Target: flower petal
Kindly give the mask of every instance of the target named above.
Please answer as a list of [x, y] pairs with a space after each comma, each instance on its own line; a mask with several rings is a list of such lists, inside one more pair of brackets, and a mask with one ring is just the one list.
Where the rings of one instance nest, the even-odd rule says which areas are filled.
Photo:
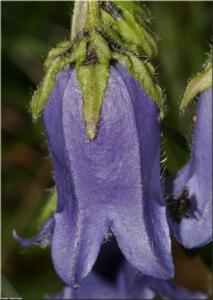
[[191, 291], [177, 285], [171, 282], [165, 280], [161, 280], [149, 277], [147, 283], [152, 291], [156, 294], [163, 297], [166, 297], [166, 299], [207, 299], [207, 295], [200, 292]]
[[[75, 70], [71, 71], [65, 88], [61, 88], [61, 84], [59, 80], [43, 112], [45, 126], [48, 138], [55, 173], [58, 197], [58, 205], [55, 217], [55, 226], [52, 243], [52, 253], [54, 265], [59, 275], [68, 285], [75, 286], [88, 274], [97, 257], [102, 241], [109, 228], [114, 232], [119, 245], [127, 259], [137, 268], [146, 274], [162, 278], [170, 278], [173, 274], [173, 269], [170, 245], [169, 232], [160, 192], [159, 124], [157, 120], [157, 113], [154, 103], [138, 87], [137, 98], [133, 100], [128, 91], [129, 87], [124, 81], [114, 67], [110, 67], [111, 75], [102, 108], [99, 131], [96, 139], [90, 142], [85, 134], [82, 112], [82, 95]], [[141, 120], [137, 109], [141, 110]]]
[[62, 292], [52, 296], [46, 296], [45, 299], [154, 299], [157, 295], [166, 299], [207, 299], [207, 295], [200, 292], [196, 292], [188, 290], [166, 280], [157, 279], [155, 278], [139, 274], [132, 266], [127, 263], [123, 265], [118, 274], [118, 278], [114, 284], [103, 279], [97, 275], [92, 271], [83, 281], [80, 287], [76, 289], [69, 287], [65, 287]]
[[74, 204], [71, 203], [77, 201], [69, 196], [69, 200], [63, 211], [55, 214], [55, 228], [52, 241], [52, 257], [55, 268], [58, 274], [65, 283], [73, 287], [78, 287], [82, 279], [87, 276], [96, 260], [100, 247], [108, 228], [105, 218], [102, 212], [97, 214], [96, 212], [97, 206], [94, 207], [94, 211], [86, 208], [84, 210], [83, 206]]
[[[141, 89], [139, 85], [128, 73], [121, 65], [116, 65], [116, 69], [119, 73], [128, 89], [134, 112], [134, 119], [137, 130], [138, 142], [139, 142], [140, 160], [135, 165], [139, 164], [140, 167], [143, 195], [138, 192], [142, 186], [134, 187], [135, 196], [126, 200], [123, 214], [119, 213], [119, 219], [120, 223], [117, 224], [121, 233], [121, 237], [116, 233], [117, 238], [120, 245], [125, 254], [127, 258], [134, 266], [145, 274], [165, 279], [172, 277], [173, 273], [173, 265], [171, 255], [171, 245], [165, 209], [162, 199], [160, 180], [160, 125], [157, 119], [158, 113], [154, 103]], [[134, 175], [133, 177], [135, 182], [137, 177]], [[131, 141], [132, 132], [129, 137]]]
[[114, 287], [110, 282], [108, 282], [97, 275], [93, 272], [87, 277], [86, 277], [82, 283], [82, 286], [74, 291], [76, 296], [72, 298], [76, 299], [115, 299], [116, 296], [120, 298], [121, 298], [121, 296], [117, 290], [115, 285]]
[[21, 245], [25, 247], [30, 247], [36, 245], [38, 245], [44, 248], [48, 245], [51, 244], [53, 229], [54, 231], [54, 225], [55, 223], [54, 218], [50, 218], [43, 227], [39, 234], [35, 237], [31, 239], [24, 239], [18, 236], [15, 230], [13, 230], [13, 238]]
[[132, 266], [127, 263], [125, 263], [120, 271], [118, 278], [118, 289], [119, 291], [123, 290], [124, 300], [125, 298], [138, 299], [152, 299], [156, 296], [160, 296], [167, 299], [206, 299], [207, 295], [200, 292], [196, 292], [188, 290], [177, 285], [167, 280], [163, 280], [148, 276], [143, 275], [138, 273]]
[[93, 272], [87, 276], [83, 281], [80, 287], [76, 289], [67, 286], [59, 293], [55, 295], [46, 295], [45, 298], [51, 300], [56, 299], [60, 300], [65, 299], [119, 299], [124, 299], [117, 288], [108, 282], [102, 279], [97, 275]]
[[[72, 114], [75, 110], [72, 102], [76, 100], [80, 103], [75, 103], [77, 109], [82, 103], [78, 93], [72, 83], [76, 72], [69, 71], [69, 80], [66, 88], [62, 85], [60, 77], [51, 97], [46, 104], [43, 114], [50, 147], [57, 185], [58, 201], [57, 211], [55, 215], [55, 226], [52, 243], [52, 256], [54, 265], [57, 272], [66, 284], [76, 287], [83, 277], [87, 275], [95, 261], [101, 244], [108, 227], [105, 220], [104, 210], [97, 207], [96, 202], [92, 203], [92, 198], [84, 187], [84, 182], [77, 183], [79, 172], [85, 180], [85, 184], [87, 173], [85, 169], [86, 165], [82, 164], [83, 154], [80, 147], [84, 148], [86, 136], [85, 135], [81, 115], [77, 120]], [[83, 134], [82, 141], [82, 145], [78, 143], [79, 134]], [[73, 143], [75, 148], [73, 153], [71, 148]]]

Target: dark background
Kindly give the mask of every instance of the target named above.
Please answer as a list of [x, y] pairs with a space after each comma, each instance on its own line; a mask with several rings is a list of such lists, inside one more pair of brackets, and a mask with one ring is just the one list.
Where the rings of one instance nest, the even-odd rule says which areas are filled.
[[[31, 236], [37, 232], [41, 225], [39, 221], [41, 211], [46, 202], [48, 190], [54, 185], [51, 174], [51, 164], [48, 158], [48, 152], [41, 122], [33, 124], [29, 109], [30, 98], [43, 73], [42, 63], [48, 52], [56, 43], [69, 37], [70, 19], [73, 2], [1, 2], [2, 14], [2, 201], [2, 288], [4, 296], [21, 296], [27, 299], [41, 299], [44, 292], [53, 293], [62, 287], [62, 283], [55, 273], [51, 261], [49, 248], [44, 250], [36, 247], [26, 250], [17, 245], [12, 238], [12, 229], [15, 228], [21, 236]], [[146, 6], [150, 8], [153, 18], [153, 27], [160, 36], [159, 53], [156, 63], [160, 82], [167, 98], [167, 116], [163, 123], [164, 135], [166, 139], [165, 147], [168, 159], [166, 169], [170, 173], [175, 172], [187, 161], [189, 153], [185, 138], [190, 138], [191, 111], [181, 117], [177, 109], [182, 95], [189, 78], [201, 69], [202, 65], [205, 60], [212, 34], [211, 22], [212, 16], [212, 2], [147, 2]], [[202, 268], [206, 270], [211, 267], [211, 245], [200, 249], [187, 252], [184, 259], [178, 256], [179, 250], [174, 251], [174, 256], [179, 258], [179, 266], [188, 257], [199, 257], [201, 266], [195, 268], [192, 263], [189, 267], [190, 274], [197, 273], [197, 278], [202, 275]], [[184, 276], [189, 276], [181, 269], [180, 274], [184, 285]], [[191, 287], [197, 288], [196, 281], [191, 280]]]

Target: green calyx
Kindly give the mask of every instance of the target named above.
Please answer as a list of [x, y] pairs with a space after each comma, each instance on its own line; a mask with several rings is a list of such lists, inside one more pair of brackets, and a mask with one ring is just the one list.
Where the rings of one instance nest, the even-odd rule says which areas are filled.
[[163, 94], [161, 89], [159, 85], [154, 82], [153, 78], [155, 70], [154, 69], [151, 63], [147, 62], [142, 62], [135, 56], [130, 53], [126, 54], [114, 53], [113, 58], [123, 62], [125, 64], [128, 69], [129, 73], [138, 81], [143, 88], [146, 93], [154, 100], [158, 107], [160, 112], [160, 118], [162, 119], [164, 116], [164, 103]]
[[[86, 20], [83, 29], [79, 32], [76, 31], [77, 25], [73, 25], [75, 32], [70, 36], [75, 37], [70, 40], [59, 43], [55, 48], [50, 51], [44, 64], [46, 72], [44, 78], [39, 87], [32, 97], [31, 108], [33, 118], [36, 120], [39, 116], [56, 82], [56, 76], [66, 66], [71, 64], [76, 70], [82, 93], [83, 103], [83, 113], [82, 117], [84, 121], [86, 134], [89, 140], [93, 140], [97, 135], [101, 109], [109, 77], [109, 67], [112, 60], [115, 60], [124, 62], [132, 76], [138, 81], [147, 94], [151, 97], [158, 107], [160, 112], [160, 117], [164, 116], [163, 98], [161, 89], [154, 81], [155, 71], [149, 59], [158, 52], [155, 40], [155, 36], [149, 28], [149, 19], [148, 15], [143, 7], [133, 2], [125, 2], [121, 1], [117, 2], [88, 0], [86, 10], [84, 6]], [[74, 15], [72, 20], [77, 20]]]
[[184, 93], [180, 106], [180, 110], [182, 110], [186, 108], [187, 106], [198, 93], [203, 92], [211, 87], [212, 87], [212, 51], [209, 55], [209, 56], [205, 65], [204, 66], [203, 70], [200, 72], [191, 80], [189, 82]]
[[99, 119], [102, 103], [109, 75], [108, 66], [103, 64], [97, 64], [90, 66], [81, 66], [77, 68], [77, 73], [83, 95], [84, 102], [83, 103], [84, 111], [83, 109], [84, 114], [83, 114], [85, 125], [87, 135], [90, 140], [93, 140], [96, 136]]
[[44, 64], [46, 69], [46, 73], [38, 89], [34, 92], [31, 103], [31, 110], [34, 120], [37, 120], [51, 92], [55, 85], [56, 81], [56, 76], [59, 72], [63, 70], [66, 65], [73, 63], [77, 60], [81, 62], [84, 58], [86, 49], [86, 40], [82, 40], [75, 48], [71, 54], [66, 52], [68, 47], [62, 49], [61, 42], [55, 49], [51, 50]]
[[[133, 45], [137, 48], [141, 49], [147, 57], [151, 57], [157, 54], [157, 50], [158, 51], [154, 33], [148, 28], [147, 24], [148, 16], [147, 14], [140, 4], [137, 4], [133, 2], [113, 1], [113, 5], [111, 8], [105, 4], [102, 10], [102, 16], [105, 27], [111, 30], [111, 35], [116, 34], [121, 37], [121, 39], [126, 48], [130, 50]], [[116, 6], [120, 13], [120, 17], [115, 18], [116, 13], [114, 11], [114, 16], [110, 14], [110, 10], [116, 10]]]

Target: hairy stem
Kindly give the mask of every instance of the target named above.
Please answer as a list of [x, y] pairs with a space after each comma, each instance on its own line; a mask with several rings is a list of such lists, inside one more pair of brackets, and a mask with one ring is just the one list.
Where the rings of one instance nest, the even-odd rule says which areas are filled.
[[77, 34], [79, 32], [83, 29], [86, 23], [87, 19], [87, 13], [88, 5], [89, 1], [87, 0], [83, 1], [79, 0], [75, 0], [74, 8], [73, 13], [71, 24], [71, 40], [73, 40]]

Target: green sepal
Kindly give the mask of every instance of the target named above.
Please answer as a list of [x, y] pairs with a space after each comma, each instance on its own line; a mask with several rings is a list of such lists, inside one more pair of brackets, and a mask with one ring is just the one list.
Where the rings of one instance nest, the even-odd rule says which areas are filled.
[[95, 138], [97, 131], [98, 124], [100, 116], [101, 108], [104, 96], [105, 90], [106, 90], [109, 76], [108, 65], [98, 64], [93, 65], [83, 65], [77, 67], [77, 76], [80, 83], [81, 88], [83, 95], [83, 116], [85, 124], [85, 129], [88, 137], [91, 141]]
[[33, 118], [35, 121], [39, 117], [42, 110], [51, 92], [55, 85], [56, 81], [56, 76], [59, 72], [63, 70], [66, 65], [73, 63], [76, 61], [80, 64], [84, 62], [86, 51], [86, 44], [87, 40], [86, 38], [79, 42], [79, 43], [75, 48], [71, 54], [64, 56], [60, 56], [54, 59], [51, 64], [50, 66], [47, 70], [43, 80], [40, 85], [39, 87], [34, 93], [32, 97], [31, 106], [31, 110]]
[[72, 58], [74, 62], [75, 60], [76, 64], [76, 65], [80, 65], [83, 64], [84, 61], [86, 56], [86, 50], [88, 39], [89, 38], [83, 38], [75, 47], [72, 53]]
[[180, 110], [182, 110], [186, 108], [186, 107], [198, 93], [203, 92], [211, 87], [212, 87], [212, 62], [208, 62], [205, 67], [203, 71], [198, 73], [188, 84], [184, 93], [180, 106]]
[[148, 15], [146, 10], [140, 5], [133, 1], [112, 1], [116, 6], [122, 10], [128, 10], [135, 14], [136, 16], [137, 14], [140, 15], [144, 19], [148, 19]]
[[142, 6], [140, 3], [136, 3], [133, 1], [113, 1], [114, 4], [122, 10], [130, 12], [134, 17], [139, 24], [143, 27], [144, 33], [149, 42], [152, 46], [157, 55], [158, 49], [156, 41], [158, 38], [157, 34], [152, 30], [150, 26], [151, 22], [151, 19], [149, 11], [143, 7]]
[[111, 37], [115, 34], [113, 31], [118, 33], [121, 38], [119, 42], [123, 42], [126, 48], [132, 51], [133, 44], [135, 48], [139, 47], [142, 48], [146, 55], [150, 57], [157, 54], [157, 45], [154, 36], [152, 36], [151, 32], [152, 31], [148, 32], [145, 27], [138, 23], [136, 19], [129, 11], [125, 10], [123, 12], [123, 18], [118, 19], [114, 19], [110, 14], [102, 10], [102, 18], [105, 25], [105, 31], [107, 27], [108, 35]]
[[157, 45], [155, 41], [155, 37], [151, 35], [151, 29], [150, 31], [146, 30], [146, 28], [142, 22], [138, 23], [136, 18], [127, 10], [124, 10], [123, 14], [124, 16], [124, 20], [121, 19], [117, 22], [120, 23], [120, 30], [126, 39], [130, 41], [130, 43], [134, 43], [142, 45], [145, 53], [150, 57], [154, 55], [157, 55], [158, 49]]
[[114, 26], [116, 21], [114, 20], [112, 16], [103, 10], [101, 11], [103, 23], [104, 24], [102, 30], [102, 31], [106, 36], [110, 38], [110, 40], [114, 42], [116, 44], [118, 44], [123, 48], [129, 47], [128, 46], [121, 37], [119, 33], [116, 31]]
[[44, 66], [45, 70], [46, 70], [51, 67], [51, 65], [56, 58], [64, 54], [64, 52], [68, 50], [71, 46], [71, 41], [64, 41], [59, 43], [58, 43], [56, 47], [51, 50], [50, 51], [44, 63]]
[[39, 87], [34, 93], [32, 97], [30, 109], [31, 109], [33, 120], [37, 120], [47, 100], [49, 95], [53, 88], [55, 84], [55, 78], [56, 74], [60, 71], [59, 66], [59, 65], [61, 58], [59, 57], [54, 60], [49, 68], [46, 73]]
[[143, 89], [152, 99], [156, 104], [159, 109], [160, 113], [161, 120], [164, 116], [164, 103], [163, 94], [161, 89], [159, 85], [157, 85], [154, 81], [153, 75], [154, 73], [154, 69], [151, 64], [151, 63], [142, 62], [134, 55], [130, 53], [127, 54], [129, 55], [117, 53], [113, 53], [113, 58], [121, 61], [125, 63], [130, 73], [140, 84]]
[[39, 117], [42, 110], [51, 92], [55, 85], [56, 81], [56, 76], [59, 72], [63, 70], [66, 64], [74, 62], [72, 54], [71, 55], [66, 57], [66, 58], [59, 57], [54, 60], [44, 76], [44, 78], [39, 87], [34, 93], [32, 97], [31, 106], [30, 106], [33, 118], [35, 121]]
[[131, 61], [127, 55], [125, 54], [120, 53], [116, 52], [113, 52], [112, 54], [112, 58], [121, 62], [122, 64], [123, 62], [125, 66], [126, 65], [130, 73], [131, 68], [132, 70], [132, 65]]
[[114, 19], [109, 14], [104, 11], [102, 11], [103, 20], [104, 22], [104, 26], [102, 29], [102, 31], [104, 34], [106, 36], [116, 45], [120, 46], [123, 49], [127, 49], [133, 53], [138, 56], [147, 56], [144, 52], [143, 47], [140, 45], [132, 43], [127, 43], [122, 37], [117, 30], [116, 31], [112, 24], [107, 22], [111, 22], [110, 19], [114, 22]]
[[164, 118], [164, 105], [163, 94], [159, 85], [156, 84], [152, 75], [149, 70], [150, 70], [150, 64], [149, 62], [147, 67], [147, 63], [142, 62], [135, 56], [129, 53], [129, 57], [132, 63], [132, 69], [129, 71], [132, 73], [136, 80], [138, 80], [142, 86], [144, 90], [154, 101], [158, 107], [160, 111], [160, 118]]
[[150, 62], [146, 62], [145, 64], [148, 69], [150, 74], [152, 75], [150, 76], [154, 76], [155, 74], [155, 70], [153, 66]]
[[155, 55], [157, 55], [158, 51], [158, 47], [156, 41], [157, 36], [151, 29], [147, 24], [150, 23], [150, 18], [146, 10], [139, 4], [129, 1], [119, 1], [115, 2], [114, 0], [114, 2], [119, 8], [123, 10], [125, 18], [130, 21], [130, 26], [135, 24], [135, 26], [144, 36], [145, 37], [141, 36], [141, 42], [146, 41], [147, 45], [145, 43], [147, 49], [143, 48], [149, 57]]
[[98, 58], [98, 62], [101, 64], [104, 64], [109, 65], [109, 61], [111, 57], [110, 50], [106, 41], [98, 32], [93, 32], [92, 36], [91, 37], [91, 44], [92, 46], [95, 50]]

